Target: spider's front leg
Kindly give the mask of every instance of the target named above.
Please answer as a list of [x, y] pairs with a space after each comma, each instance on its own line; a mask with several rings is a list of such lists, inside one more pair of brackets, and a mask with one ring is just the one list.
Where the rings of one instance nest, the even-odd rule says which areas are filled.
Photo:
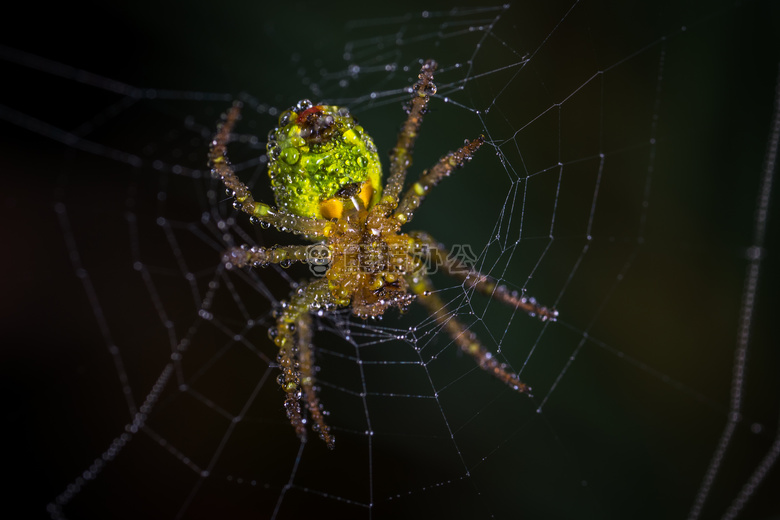
[[445, 304], [439, 296], [433, 292], [434, 286], [422, 269], [415, 273], [407, 276], [407, 281], [411, 289], [417, 296], [418, 301], [425, 306], [438, 325], [445, 329], [449, 335], [461, 350], [474, 358], [482, 369], [490, 373], [513, 389], [523, 393], [530, 393], [531, 388], [521, 381], [518, 375], [510, 370], [507, 364], [498, 361], [481, 343], [474, 332], [470, 330], [449, 312]]
[[276, 321], [276, 325], [268, 331], [279, 350], [277, 359], [282, 373], [276, 379], [287, 395], [284, 404], [289, 420], [302, 440], [306, 437], [305, 420], [302, 415], [300, 401], [303, 396], [313, 422], [312, 429], [318, 432], [321, 439], [333, 450], [336, 442], [324, 420], [322, 408], [314, 386], [315, 378], [311, 340], [312, 334], [310, 313], [315, 310], [332, 304], [327, 277], [312, 282], [296, 291], [287, 302], [282, 302]]
[[227, 145], [233, 130], [240, 117], [241, 103], [236, 101], [229, 111], [223, 116], [224, 120], [218, 127], [217, 133], [212, 141], [209, 151], [209, 163], [214, 177], [221, 180], [230, 196], [234, 199], [234, 207], [249, 215], [254, 223], [258, 223], [268, 226], [272, 225], [281, 231], [313, 237], [321, 237], [326, 235], [331, 224], [327, 220], [310, 218], [290, 213], [273, 207], [261, 202], [255, 201], [248, 187], [239, 180], [227, 156]]

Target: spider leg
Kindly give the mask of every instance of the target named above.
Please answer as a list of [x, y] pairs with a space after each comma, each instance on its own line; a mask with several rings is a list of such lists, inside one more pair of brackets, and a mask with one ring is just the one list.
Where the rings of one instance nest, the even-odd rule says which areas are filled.
[[304, 217], [285, 212], [254, 200], [248, 187], [238, 179], [227, 157], [226, 150], [230, 135], [240, 116], [241, 102], [236, 102], [225, 115], [224, 120], [218, 127], [217, 133], [211, 144], [209, 154], [209, 162], [212, 169], [212, 175], [220, 178], [230, 194], [234, 199], [234, 206], [252, 217], [253, 222], [257, 222], [268, 226], [272, 225], [281, 231], [305, 235], [311, 237], [322, 237], [327, 235], [331, 226], [329, 221]]
[[491, 276], [483, 274], [457, 260], [451, 259], [448, 250], [441, 244], [434, 240], [432, 236], [425, 232], [419, 231], [414, 231], [409, 233], [417, 242], [426, 245], [432, 260], [437, 266], [441, 266], [445, 273], [455, 278], [462, 280], [467, 288], [476, 290], [509, 306], [523, 311], [532, 317], [536, 317], [542, 321], [557, 321], [559, 313], [555, 308], [548, 308], [538, 303], [535, 298], [522, 296], [518, 291], [511, 290]]
[[412, 220], [415, 210], [420, 206], [428, 191], [435, 186], [444, 178], [450, 175], [452, 171], [463, 166], [466, 162], [470, 161], [473, 155], [484, 143], [484, 137], [480, 136], [472, 141], [466, 141], [463, 147], [442, 157], [436, 165], [429, 170], [424, 171], [419, 180], [407, 190], [397, 207], [393, 216], [402, 223], [406, 223]]
[[282, 373], [278, 376], [277, 381], [285, 392], [286, 396], [284, 404], [288, 417], [298, 436], [302, 439], [306, 437], [305, 422], [302, 416], [300, 401], [305, 392], [306, 403], [314, 421], [313, 428], [319, 431], [320, 436], [331, 449], [334, 445], [334, 439], [324, 421], [319, 400], [313, 386], [314, 380], [311, 347], [310, 311], [332, 303], [326, 277], [312, 282], [308, 285], [297, 290], [291, 297], [289, 302], [282, 302], [282, 308], [276, 320], [276, 325], [269, 330], [269, 334], [279, 349], [277, 359]]
[[433, 286], [428, 276], [419, 271], [417, 273], [407, 276], [407, 281], [411, 289], [417, 296], [418, 301], [426, 308], [434, 319], [449, 335], [460, 349], [474, 358], [480, 367], [518, 392], [530, 394], [531, 388], [521, 381], [518, 374], [510, 371], [507, 364], [499, 362], [481, 343], [475, 333], [471, 331], [448, 311], [445, 304], [439, 296], [433, 292]]
[[314, 385], [315, 381], [312, 345], [311, 314], [305, 313], [300, 316], [297, 327], [298, 344], [298, 354], [301, 376], [301, 383], [307, 408], [313, 421], [312, 430], [318, 432], [320, 437], [331, 450], [335, 448], [335, 438], [330, 432], [329, 426], [325, 423], [323, 410]]
[[408, 115], [399, 133], [397, 144], [391, 152], [389, 174], [380, 203], [376, 206], [378, 211], [388, 214], [397, 206], [400, 193], [403, 188], [407, 171], [412, 162], [412, 151], [423, 116], [426, 112], [430, 96], [436, 93], [436, 87], [433, 81], [433, 74], [438, 64], [433, 60], [427, 60], [422, 66], [418, 78], [418, 82], [413, 85], [412, 98], [406, 108]]
[[227, 268], [242, 267], [249, 265], [253, 267], [263, 267], [269, 264], [280, 264], [286, 268], [294, 262], [307, 262], [309, 255], [309, 251], [312, 246], [297, 245], [285, 246], [275, 246], [268, 248], [257, 246], [250, 247], [243, 245], [239, 247], [234, 247], [225, 252], [222, 259]]

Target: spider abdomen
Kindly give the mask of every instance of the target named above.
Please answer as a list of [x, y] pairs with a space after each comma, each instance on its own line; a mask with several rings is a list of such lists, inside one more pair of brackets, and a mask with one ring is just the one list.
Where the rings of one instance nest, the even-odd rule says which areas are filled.
[[366, 208], [373, 206], [381, 195], [381, 165], [373, 141], [352, 116], [347, 109], [328, 105], [313, 105], [309, 100], [303, 100], [280, 115], [278, 127], [269, 133], [267, 148], [269, 163], [269, 174], [277, 205], [290, 213], [311, 218], [341, 218], [343, 211], [341, 191], [352, 185], [358, 186], [353, 196]]

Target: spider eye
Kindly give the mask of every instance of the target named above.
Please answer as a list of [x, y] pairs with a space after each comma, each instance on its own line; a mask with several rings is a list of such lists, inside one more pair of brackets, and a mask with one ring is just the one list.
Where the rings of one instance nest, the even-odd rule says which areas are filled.
[[332, 139], [335, 129], [335, 119], [333, 115], [324, 113], [319, 105], [306, 110], [298, 116], [297, 123], [300, 127], [300, 136], [306, 140], [309, 144], [318, 144], [326, 142]]

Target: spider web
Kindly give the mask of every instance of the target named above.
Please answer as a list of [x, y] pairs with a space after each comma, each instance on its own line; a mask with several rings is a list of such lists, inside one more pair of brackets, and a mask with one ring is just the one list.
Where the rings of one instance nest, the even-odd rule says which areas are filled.
[[[182, 11], [166, 5], [88, 6], [100, 25], [66, 11], [30, 15], [40, 30], [8, 32], [0, 50], [6, 82], [0, 111], [5, 167], [4, 380], [14, 507], [58, 518], [307, 518], [440, 518], [767, 518], [780, 514], [776, 497], [778, 442], [777, 328], [770, 324], [777, 307], [777, 241], [770, 199], [778, 141], [778, 11], [767, 2], [732, 4], [655, 2], [625, 7], [585, 1], [442, 8], [398, 1], [381, 12], [329, 3], [307, 12], [234, 3]], [[315, 338], [320, 394], [338, 443], [333, 452], [314, 436], [301, 443], [284, 417], [273, 346], [266, 336], [274, 307], [311, 274], [302, 266], [226, 273], [219, 256], [229, 245], [293, 243], [296, 238], [247, 224], [205, 169], [207, 147], [220, 115], [236, 97], [246, 104], [230, 157], [259, 200], [271, 201], [265, 166], [265, 136], [283, 110], [303, 97], [348, 106], [373, 137], [384, 160], [391, 148], [421, 59], [438, 60], [437, 92], [418, 138], [410, 179], [464, 140], [484, 133], [488, 142], [471, 163], [436, 188], [407, 228], [426, 230], [445, 244], [470, 246], [480, 270], [560, 311], [560, 322], [545, 324], [481, 296], [439, 273], [432, 278], [449, 310], [533, 387], [533, 397], [517, 394], [476, 367], [417, 305], [403, 316], [391, 311], [380, 322], [355, 320], [344, 310], [317, 318]], [[40, 33], [61, 38], [56, 46], [40, 39]]]

